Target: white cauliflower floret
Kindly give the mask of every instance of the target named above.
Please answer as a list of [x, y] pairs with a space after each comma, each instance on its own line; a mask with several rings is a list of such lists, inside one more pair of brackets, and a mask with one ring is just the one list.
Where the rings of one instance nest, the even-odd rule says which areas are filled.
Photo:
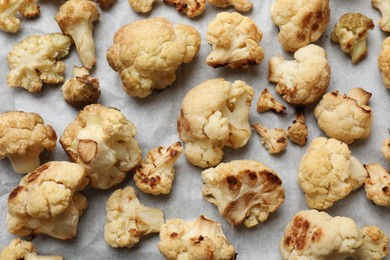
[[306, 124], [305, 125], [304, 108], [300, 107], [298, 107], [296, 111], [296, 116], [294, 122], [293, 120], [293, 125], [289, 126], [287, 130], [287, 136], [291, 142], [303, 146], [307, 143], [308, 128]]
[[40, 91], [42, 87], [42, 82], [49, 84], [56, 84], [62, 82], [64, 79], [63, 75], [65, 70], [65, 64], [59, 60], [67, 55], [71, 44], [71, 40], [69, 37], [59, 33], [54, 33], [41, 36], [37, 35], [33, 35], [28, 37], [14, 46], [7, 58], [10, 70], [7, 76], [8, 85], [12, 87], [21, 87], [26, 89], [27, 91], [35, 93]]
[[18, 11], [23, 16], [27, 18], [32, 18], [38, 16], [40, 12], [40, 8], [37, 4], [37, 0], [0, 0], [0, 29], [7, 32], [16, 33], [20, 28], [20, 20], [16, 16]]
[[67, 126], [63, 134], [60, 139], [60, 143], [73, 162], [77, 162], [90, 168], [92, 172], [89, 176], [92, 188], [107, 189], [123, 181], [126, 177], [126, 173], [137, 166], [141, 160], [141, 151], [136, 140], [133, 138], [136, 134], [136, 128], [120, 111], [114, 108], [109, 108], [99, 104], [93, 104], [85, 107], [78, 115], [74, 122]]
[[223, 147], [228, 146], [234, 149], [244, 146], [251, 136], [251, 131], [249, 123], [249, 107], [254, 95], [254, 89], [242, 81], [235, 81], [233, 84], [221, 78], [208, 80], [190, 90], [184, 98], [182, 104], [180, 113], [177, 124], [180, 138], [185, 142], [185, 155], [190, 162], [195, 165], [204, 168], [217, 165], [221, 160], [223, 156]]
[[208, 3], [215, 6], [222, 8], [226, 8], [227, 7], [232, 6], [237, 10], [243, 12], [247, 12], [251, 10], [253, 6], [252, 2], [248, 0], [208, 0]]
[[176, 71], [182, 63], [190, 63], [197, 53], [200, 47], [201, 38], [197, 30], [193, 27], [185, 25], [173, 25], [170, 21], [165, 18], [154, 18], [136, 21], [120, 28], [115, 34], [113, 44], [107, 53], [107, 60], [112, 69], [118, 72], [123, 83], [123, 89], [129, 95], [143, 98], [151, 94], [152, 90], [161, 90], [166, 88], [174, 82], [176, 78]]
[[174, 181], [175, 169], [172, 167], [180, 155], [182, 151], [182, 147], [180, 141], [175, 143], [166, 148], [162, 146], [154, 149], [149, 152], [146, 158], [140, 165], [137, 169], [133, 177], [136, 185], [141, 191], [155, 195], [164, 194], [168, 194], [172, 187], [173, 179]]
[[165, 224], [161, 226], [160, 235], [160, 240], [157, 247], [167, 260], [186, 259], [200, 259], [231, 260], [235, 259], [235, 249], [226, 238], [219, 223], [205, 217], [202, 215], [191, 221], [185, 221], [181, 219], [174, 219], [168, 220]]
[[74, 163], [66, 162], [48, 162], [22, 178], [19, 185], [10, 192], [8, 199], [8, 209], [7, 220], [9, 232], [20, 236], [26, 236], [30, 234], [46, 234], [59, 239], [70, 239], [75, 238], [77, 231], [77, 227], [80, 216], [87, 207], [87, 200], [79, 191], [83, 190], [88, 183], [87, 175], [90, 174], [85, 167]]
[[329, 208], [337, 201], [347, 196], [351, 191], [356, 189], [363, 185], [367, 177], [367, 173], [363, 166], [355, 157], [351, 156], [351, 153], [347, 145], [333, 138], [329, 139], [320, 137], [313, 140], [308, 150], [300, 161], [299, 168], [298, 179], [300, 186], [305, 194], [306, 202], [309, 207], [323, 210]]
[[377, 8], [381, 13], [382, 15], [381, 19], [379, 21], [379, 25], [381, 29], [382, 30], [386, 32], [390, 32], [390, 0], [372, 0], [371, 2], [373, 7]]
[[206, 7], [206, 0], [163, 0], [164, 3], [168, 5], [172, 5], [175, 7], [176, 11], [184, 13], [189, 17], [195, 17], [201, 15], [204, 11]]
[[[390, 163], [390, 138], [388, 138], [384, 140], [382, 147], [382, 152], [386, 160]], [[389, 131], [390, 133], [390, 130]]]
[[215, 68], [217, 67], [228, 66], [232, 68], [239, 68], [243, 69], [251, 65], [255, 65], [260, 64], [264, 57], [264, 53], [259, 43], [263, 37], [261, 32], [253, 20], [238, 13], [233, 13], [223, 12], [218, 14], [214, 20], [209, 24], [207, 32], [207, 39], [210, 44], [212, 44], [212, 51], [205, 60], [207, 64]]
[[267, 88], [265, 88], [261, 93], [257, 102], [257, 111], [260, 113], [264, 112], [268, 110], [272, 110], [278, 113], [285, 112], [286, 110], [286, 108], [282, 103], [278, 102]]
[[63, 257], [59, 256], [42, 256], [37, 254], [36, 249], [32, 243], [31, 242], [22, 240], [18, 238], [14, 239], [13, 239], [9, 245], [1, 251], [0, 256], [0, 260], [21, 260], [19, 259], [28, 260], [63, 260]]
[[386, 88], [390, 89], [390, 37], [388, 37], [382, 41], [381, 50], [379, 57], [378, 58], [378, 66], [381, 73], [381, 76], [383, 81]]
[[324, 49], [314, 44], [309, 45], [301, 48], [294, 53], [295, 60], [284, 60], [282, 56], [272, 57], [269, 61], [269, 69], [268, 80], [271, 82], [277, 83], [276, 88], [277, 93], [279, 94], [288, 102], [295, 105], [306, 105], [314, 102], [321, 97], [329, 85], [331, 72], [326, 53]]
[[367, 198], [372, 201], [377, 205], [382, 206], [390, 206], [390, 172], [385, 170], [381, 165], [376, 163], [371, 163], [373, 164], [364, 165], [368, 173], [368, 177], [365, 182], [365, 186], [366, 194]]
[[285, 197], [283, 188], [281, 187], [282, 182], [278, 175], [271, 169], [259, 162], [247, 160], [237, 160], [227, 163], [221, 163], [215, 168], [210, 168], [202, 172], [203, 187], [202, 193], [206, 200], [214, 204], [218, 207], [219, 211], [231, 225], [233, 228], [243, 222], [246, 227], [252, 227], [258, 224], [259, 221], [263, 222], [267, 219], [269, 214], [275, 211], [283, 202]]
[[275, 128], [273, 129], [267, 128], [258, 123], [252, 125], [252, 126], [259, 135], [261, 140], [262, 145], [263, 144], [270, 154], [276, 154], [281, 152], [285, 150], [287, 145], [287, 135], [284, 129], [279, 128]]
[[389, 240], [388, 236], [382, 230], [375, 226], [371, 226], [365, 225], [362, 230], [363, 236], [363, 243], [357, 251], [356, 256], [359, 259], [366, 260], [364, 259], [375, 260], [380, 260], [385, 258], [389, 254], [389, 250], [388, 246]]
[[146, 13], [150, 12], [157, 1], [155, 0], [128, 0], [129, 5], [137, 12], [140, 13]]
[[131, 248], [138, 243], [141, 237], [151, 233], [157, 233], [160, 231], [160, 227], [164, 224], [163, 213], [160, 209], [147, 207], [141, 204], [136, 195], [136, 191], [131, 187], [129, 186], [124, 189], [118, 189], [111, 195], [107, 202], [106, 210], [107, 212], [107, 220], [104, 229], [104, 238], [107, 243], [114, 248], [123, 247]]

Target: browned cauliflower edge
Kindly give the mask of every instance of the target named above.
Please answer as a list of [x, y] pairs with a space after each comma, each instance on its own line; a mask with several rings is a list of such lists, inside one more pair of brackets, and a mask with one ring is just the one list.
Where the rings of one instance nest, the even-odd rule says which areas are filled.
[[368, 173], [368, 177], [365, 182], [365, 189], [367, 198], [372, 201], [377, 205], [382, 206], [390, 206], [390, 172], [383, 168], [380, 164], [376, 163], [371, 163], [364, 166]]
[[11, 241], [9, 245], [1, 251], [0, 256], [0, 260], [17, 260], [21, 259], [26, 260], [63, 260], [63, 256], [42, 256], [38, 255], [36, 249], [33, 244], [29, 241], [25, 241], [18, 238], [16, 238]]
[[195, 17], [201, 15], [205, 11], [206, 5], [206, 0], [163, 0], [163, 2], [167, 5], [172, 5], [175, 7], [176, 11], [181, 12], [185, 14], [189, 17]]
[[261, 93], [258, 99], [257, 104], [257, 112], [262, 113], [266, 111], [271, 110], [277, 113], [281, 113], [286, 111], [286, 108], [281, 102], [277, 101], [270, 91], [266, 88], [261, 92]]
[[287, 135], [285, 130], [280, 128], [273, 128], [275, 129], [265, 127], [259, 123], [256, 123], [252, 125], [252, 126], [260, 137], [261, 142], [271, 155], [272, 154], [276, 154], [281, 152], [285, 150], [287, 146]]
[[6, 32], [17, 33], [20, 29], [20, 21], [16, 16], [18, 12], [23, 16], [27, 18], [32, 18], [38, 16], [40, 13], [40, 8], [37, 4], [38, 0], [2, 0], [0, 3], [0, 29]]

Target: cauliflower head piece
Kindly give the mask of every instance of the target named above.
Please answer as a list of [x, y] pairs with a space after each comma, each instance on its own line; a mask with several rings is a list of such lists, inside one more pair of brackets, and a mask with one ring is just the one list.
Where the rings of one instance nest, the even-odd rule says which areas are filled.
[[377, 226], [373, 226], [365, 225], [362, 230], [363, 236], [363, 243], [358, 249], [356, 254], [358, 259], [366, 259], [379, 260], [384, 258], [389, 255], [389, 246], [388, 248], [389, 240], [388, 235], [379, 228]]
[[274, 171], [263, 164], [259, 162], [247, 160], [235, 160], [228, 163], [221, 163], [215, 168], [210, 168], [202, 172], [202, 176], [203, 184], [202, 193], [205, 199], [218, 207], [219, 211], [234, 228], [243, 222], [245, 226], [250, 228], [267, 219], [270, 213], [275, 212], [283, 202], [285, 197], [281, 179]]
[[378, 58], [378, 66], [381, 73], [381, 76], [383, 81], [386, 88], [390, 89], [390, 37], [387, 37], [387, 38], [383, 40], [380, 54]]
[[280, 102], [277, 101], [272, 94], [266, 87], [261, 93], [258, 99], [257, 104], [257, 112], [262, 113], [266, 111], [271, 110], [277, 113], [281, 113], [286, 111], [286, 107]]
[[356, 189], [363, 185], [367, 177], [367, 173], [362, 164], [355, 157], [351, 156], [351, 152], [346, 144], [332, 138], [328, 139], [320, 136], [312, 141], [309, 148], [300, 161], [299, 166], [298, 180], [301, 188], [305, 194], [306, 202], [309, 207], [317, 209], [324, 210], [330, 207], [337, 201], [347, 196], [351, 191]]
[[21, 259], [32, 260], [63, 260], [63, 256], [42, 256], [38, 255], [36, 249], [32, 243], [31, 242], [22, 240], [18, 238], [14, 238], [8, 246], [1, 251], [0, 256], [0, 260], [17, 260]]
[[278, 39], [280, 43], [285, 51], [296, 51], [296, 50], [318, 40], [329, 24], [330, 16], [329, 0], [276, 0], [274, 4], [271, 7], [271, 18], [274, 24], [279, 27]]
[[123, 89], [129, 95], [143, 98], [151, 94], [152, 90], [160, 90], [164, 89], [173, 83], [176, 78], [175, 72], [182, 63], [189, 63], [197, 53], [200, 47], [201, 38], [197, 30], [190, 26], [178, 24], [174, 25], [165, 18], [152, 18], [137, 21], [122, 27], [115, 34], [113, 44], [107, 53], [107, 60], [112, 69], [118, 72], [123, 83]]
[[288, 127], [287, 132], [287, 136], [290, 141], [301, 146], [303, 146], [307, 144], [308, 128], [306, 124], [305, 125], [304, 108], [302, 107], [298, 107], [296, 111], [296, 115], [292, 125]]
[[239, 68], [243, 69], [248, 67], [248, 65], [255, 65], [260, 64], [264, 57], [264, 53], [262, 48], [259, 44], [262, 38], [262, 33], [252, 19], [235, 12], [231, 13], [223, 12], [218, 14], [214, 20], [209, 25], [207, 31], [207, 40], [212, 46], [212, 51], [206, 59], [206, 64], [215, 68], [224, 66], [228, 66], [232, 68]]
[[382, 150], [382, 152], [386, 160], [390, 163], [390, 138], [388, 138], [383, 141]]
[[87, 207], [87, 200], [79, 191], [83, 190], [88, 183], [88, 169], [81, 165], [68, 162], [56, 162], [52, 161], [45, 164], [23, 177], [18, 186], [11, 191], [8, 198], [8, 212], [7, 217], [8, 231], [13, 234], [21, 236], [25, 236], [31, 234], [45, 234], [63, 240], [75, 238], [77, 231], [77, 227], [80, 216]]
[[295, 60], [284, 60], [282, 56], [272, 57], [269, 61], [269, 69], [268, 80], [276, 84], [276, 92], [281, 95], [284, 100], [294, 105], [307, 105], [312, 103], [321, 97], [329, 85], [331, 73], [329, 64], [327, 58], [326, 51], [322, 48], [314, 44], [310, 44], [297, 50], [294, 54]]
[[32, 93], [38, 92], [41, 90], [43, 82], [47, 84], [56, 84], [62, 82], [64, 79], [63, 75], [65, 70], [65, 64], [59, 60], [67, 55], [71, 44], [71, 40], [68, 36], [58, 33], [42, 35], [32, 35], [15, 45], [9, 54], [7, 58], [10, 71], [7, 76], [7, 82], [10, 87], [21, 87]]
[[178, 117], [177, 125], [180, 138], [185, 142], [185, 155], [191, 164], [204, 168], [214, 166], [218, 164], [222, 159], [223, 155], [223, 147], [228, 146], [234, 149], [244, 146], [251, 136], [251, 131], [249, 123], [249, 108], [254, 95], [254, 89], [242, 81], [236, 81], [232, 83], [220, 78], [218, 79], [211, 79], [204, 82], [190, 90], [186, 95], [183, 100], [180, 113]]
[[155, 0], [128, 0], [129, 5], [133, 8], [133, 10], [139, 13], [146, 13], [150, 12], [157, 1]]
[[200, 15], [205, 11], [206, 5], [206, 0], [163, 0], [163, 2], [167, 5], [172, 5], [175, 7], [176, 11], [181, 12], [192, 18]]
[[371, 163], [373, 164], [364, 165], [368, 173], [368, 178], [366, 179], [364, 187], [365, 187], [366, 193], [367, 198], [372, 201], [377, 205], [382, 206], [390, 206], [390, 172], [384, 169], [381, 165], [376, 163]]
[[287, 146], [287, 135], [285, 130], [280, 128], [273, 128], [275, 129], [268, 128], [264, 126], [259, 123], [257, 123], [252, 125], [252, 126], [258, 134], [260, 137], [262, 145], [263, 144], [270, 154], [276, 154], [281, 152], [285, 150]]
[[160, 240], [157, 247], [167, 260], [184, 259], [207, 259], [230, 260], [235, 259], [235, 249], [226, 238], [219, 223], [202, 215], [191, 221], [186, 221], [182, 219], [171, 219], [161, 226], [160, 235]]
[[106, 223], [104, 227], [104, 238], [107, 243], [114, 248], [123, 247], [131, 248], [138, 243], [141, 237], [153, 233], [157, 233], [160, 231], [160, 227], [164, 224], [163, 213], [160, 209], [147, 207], [141, 204], [136, 195], [136, 191], [131, 187], [129, 186], [124, 189], [118, 189], [109, 198], [106, 205], [107, 217]]
[[41, 165], [39, 157], [42, 151], [46, 150], [51, 151], [55, 150], [57, 137], [53, 128], [49, 125], [45, 125], [42, 117], [36, 113], [19, 111], [9, 111], [0, 114], [0, 159], [7, 157], [10, 159], [13, 169], [19, 173], [27, 173], [34, 170]]
[[99, 104], [93, 104], [87, 106], [80, 112], [75, 120], [65, 128], [63, 135], [60, 138], [60, 143], [72, 161], [90, 168], [92, 172], [89, 176], [91, 186], [100, 189], [107, 189], [123, 181], [126, 177], [126, 173], [136, 167], [141, 160], [141, 151], [134, 137], [136, 134], [136, 128], [120, 111], [114, 108], [109, 108]]
[[208, 3], [215, 6], [222, 8], [226, 8], [230, 6], [232, 6], [237, 10], [241, 12], [247, 12], [251, 10], [253, 6], [252, 2], [248, 0], [208, 0]]
[[390, 1], [388, 0], [372, 0], [371, 2], [373, 7], [374, 7], [380, 11], [382, 15], [382, 16], [379, 21], [379, 25], [381, 30], [385, 32], [390, 32]]
[[0, 30], [7, 32], [15, 33], [20, 30], [20, 20], [16, 16], [18, 12], [23, 16], [27, 18], [32, 18], [38, 16], [40, 12], [40, 8], [37, 4], [37, 0], [0, 0]]

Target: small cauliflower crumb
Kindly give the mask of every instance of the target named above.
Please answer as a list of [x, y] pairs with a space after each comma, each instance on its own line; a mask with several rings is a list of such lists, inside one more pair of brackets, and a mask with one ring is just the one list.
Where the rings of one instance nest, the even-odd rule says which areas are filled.
[[266, 111], [271, 110], [278, 113], [281, 113], [286, 111], [286, 107], [281, 103], [276, 100], [270, 91], [266, 88], [261, 92], [261, 93], [257, 102], [257, 112], [262, 113]]
[[373, 164], [364, 165], [368, 173], [368, 177], [365, 182], [365, 186], [366, 194], [367, 198], [372, 201], [377, 205], [382, 206], [390, 206], [390, 172], [384, 169], [381, 165], [376, 163], [371, 163]]
[[31, 242], [22, 240], [18, 238], [14, 238], [8, 246], [1, 251], [0, 256], [0, 260], [21, 260], [19, 259], [28, 260], [63, 260], [63, 256], [44, 256], [38, 255], [36, 249], [32, 243]]
[[20, 29], [20, 20], [16, 16], [18, 11], [22, 16], [28, 18], [34, 18], [40, 14], [40, 8], [37, 4], [38, 0], [0, 0], [0, 29], [6, 32], [17, 33]]
[[195, 17], [200, 15], [205, 11], [206, 5], [206, 0], [163, 0], [164, 3], [168, 5], [172, 5], [175, 7], [176, 11], [181, 12], [185, 14], [189, 17]]
[[390, 32], [390, 0], [372, 0], [371, 2], [373, 7], [374, 7], [380, 11], [382, 15], [382, 16], [379, 21], [379, 25], [382, 31], [386, 32]]
[[296, 115], [292, 125], [288, 127], [287, 132], [287, 136], [290, 141], [301, 146], [303, 146], [307, 144], [308, 129], [307, 125], [305, 123], [304, 111], [304, 107], [298, 107], [296, 110]]
[[135, 11], [139, 13], [149, 13], [152, 9], [154, 5], [155, 5], [157, 1], [155, 0], [128, 0], [128, 2], [130, 5], [134, 10]]
[[252, 125], [252, 126], [259, 135], [261, 140], [262, 145], [263, 144], [270, 154], [276, 154], [281, 152], [285, 150], [287, 145], [287, 135], [284, 129], [278, 128], [271, 129], [265, 127], [259, 123], [257, 123]]

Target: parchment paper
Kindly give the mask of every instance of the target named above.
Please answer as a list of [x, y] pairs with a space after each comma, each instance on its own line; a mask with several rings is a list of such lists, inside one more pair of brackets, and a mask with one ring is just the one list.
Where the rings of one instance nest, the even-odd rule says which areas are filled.
[[[204, 63], [211, 48], [205, 38], [208, 23], [213, 20], [218, 12], [226, 11], [233, 12], [233, 8], [221, 9], [208, 5], [204, 14], [198, 18], [190, 19], [159, 1], [150, 14], [140, 15], [134, 12], [126, 1], [119, 0], [110, 10], [101, 12], [100, 22], [95, 23], [94, 37], [96, 45], [97, 63], [92, 75], [99, 78], [102, 92], [99, 102], [104, 105], [118, 108], [136, 125], [138, 132], [136, 137], [145, 156], [149, 150], [160, 145], [168, 145], [179, 140], [176, 128], [176, 120], [184, 96], [193, 87], [210, 78], [224, 77], [228, 81], [243, 80], [255, 88], [256, 95], [250, 111], [250, 123], [260, 122], [269, 127], [287, 128], [294, 120], [294, 108], [286, 103], [287, 113], [281, 116], [270, 112], [257, 114], [255, 105], [260, 92], [267, 87], [281, 101], [272, 84], [267, 81], [268, 59], [279, 54], [291, 59], [292, 55], [284, 52], [277, 39], [278, 28], [272, 24], [269, 10], [273, 1], [268, 0], [254, 1], [253, 10], [246, 14], [256, 21], [264, 35], [261, 44], [265, 52], [265, 59], [261, 64], [243, 71], [226, 68], [213, 69]], [[309, 131], [309, 142], [304, 148], [289, 143], [286, 151], [279, 155], [269, 155], [254, 131], [247, 145], [237, 150], [225, 149], [224, 163], [236, 159], [248, 159], [260, 161], [272, 168], [281, 176], [286, 196], [285, 202], [267, 221], [251, 229], [242, 226], [232, 229], [214, 205], [204, 200], [201, 194], [201, 169], [190, 165], [183, 154], [176, 163], [176, 176], [171, 194], [167, 196], [154, 196], [143, 193], [137, 189], [140, 201], [148, 206], [162, 208], [166, 219], [179, 218], [191, 220], [202, 214], [219, 222], [230, 242], [235, 246], [239, 259], [280, 259], [279, 246], [286, 225], [298, 211], [307, 209], [302, 192], [297, 182], [298, 164], [313, 138], [324, 135], [319, 129], [312, 114], [315, 104], [305, 110]], [[382, 141], [388, 137], [390, 102], [390, 93], [383, 85], [377, 65], [377, 59], [382, 41], [387, 35], [380, 30], [377, 23], [381, 13], [372, 8], [369, 0], [331, 0], [331, 19], [328, 29], [316, 43], [326, 49], [332, 72], [331, 83], [327, 91], [339, 90], [345, 94], [351, 87], [362, 87], [373, 93], [370, 103], [374, 112], [374, 120], [371, 136], [350, 146], [352, 153], [364, 163], [378, 162], [389, 168], [380, 151]], [[177, 72], [177, 81], [169, 88], [143, 99], [128, 97], [122, 89], [119, 77], [109, 66], [106, 60], [106, 51], [111, 46], [114, 33], [122, 26], [136, 20], [159, 16], [168, 17], [172, 22], [192, 25], [198, 29], [202, 37], [202, 44], [199, 54], [190, 64], [182, 65]], [[40, 1], [41, 17], [32, 20], [22, 19], [22, 29], [16, 34], [0, 32], [0, 111], [17, 110], [37, 112], [56, 130], [58, 137], [62, 134], [65, 127], [76, 118], [78, 111], [65, 102], [60, 91], [61, 85], [45, 85], [39, 94], [31, 94], [22, 89], [12, 89], [7, 86], [6, 76], [8, 72], [7, 56], [13, 45], [32, 34], [41, 34], [61, 31], [53, 19], [61, 1]], [[116, 189], [130, 185], [135, 187], [130, 173], [126, 181], [106, 191], [87, 188], [84, 192], [90, 205], [79, 221], [77, 239], [62, 241], [43, 235], [36, 236], [33, 242], [42, 255], [61, 255], [68, 259], [164, 259], [157, 249], [158, 234], [148, 236], [132, 249], [114, 249], [105, 243], [103, 236], [103, 228], [106, 218], [105, 204], [111, 193]], [[330, 33], [340, 16], [348, 12], [360, 12], [372, 18], [377, 25], [368, 35], [368, 57], [354, 66], [349, 56], [343, 53], [338, 45], [331, 42]], [[352, 217], [362, 228], [364, 224], [377, 225], [390, 235], [390, 209], [376, 206], [365, 198], [365, 191], [361, 187], [326, 211], [332, 215]], [[8, 233], [6, 219], [8, 193], [18, 184], [22, 176], [12, 171], [9, 161], [0, 159], [0, 249], [4, 248], [15, 236]], [[66, 59], [66, 79], [72, 77], [71, 69], [74, 65], [81, 66], [74, 45]], [[42, 163], [52, 160], [69, 160], [58, 142], [54, 153], [44, 153], [41, 157]]]

